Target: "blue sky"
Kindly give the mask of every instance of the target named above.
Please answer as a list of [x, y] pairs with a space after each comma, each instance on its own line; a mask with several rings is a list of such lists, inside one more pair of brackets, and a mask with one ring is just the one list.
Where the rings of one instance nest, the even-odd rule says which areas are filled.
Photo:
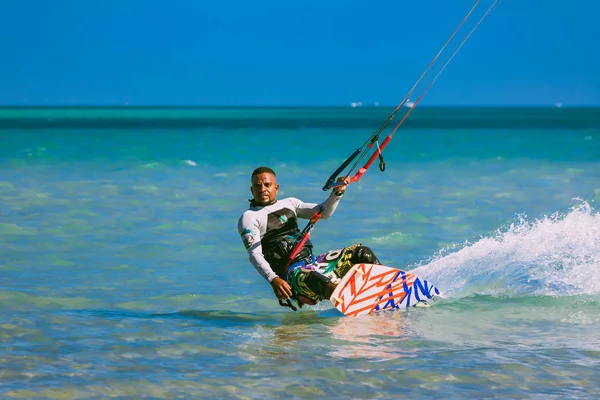
[[[475, 0], [296, 0], [218, 1], [186, 0], [3, 0], [0, 7], [0, 105], [265, 105], [347, 105], [354, 101], [370, 104], [395, 105], [401, 100]], [[600, 0], [502, 0], [469, 40], [422, 101], [422, 105], [552, 105], [559, 101], [567, 105], [600, 105]], [[493, 0], [481, 0], [481, 14]]]

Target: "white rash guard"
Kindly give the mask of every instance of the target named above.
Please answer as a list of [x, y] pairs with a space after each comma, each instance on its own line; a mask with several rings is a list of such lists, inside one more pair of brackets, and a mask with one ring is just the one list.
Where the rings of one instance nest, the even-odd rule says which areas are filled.
[[333, 193], [323, 204], [309, 203], [305, 203], [296, 198], [287, 198], [277, 201], [273, 204], [265, 206], [251, 206], [240, 218], [238, 222], [238, 230], [249, 255], [249, 259], [260, 275], [270, 282], [278, 276], [264, 256], [261, 242], [264, 236], [269, 232], [280, 230], [295, 224], [297, 228], [297, 218], [310, 219], [322, 204], [324, 207], [321, 218], [326, 219], [334, 213], [342, 197]]

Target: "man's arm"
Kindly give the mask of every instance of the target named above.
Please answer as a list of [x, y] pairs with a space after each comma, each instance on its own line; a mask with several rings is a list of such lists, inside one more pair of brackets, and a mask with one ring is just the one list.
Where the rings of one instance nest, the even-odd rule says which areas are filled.
[[321, 219], [326, 219], [334, 213], [345, 191], [348, 184], [348, 178], [339, 178], [337, 182], [344, 182], [337, 185], [332, 191], [329, 197], [321, 204], [309, 203], [304, 203], [296, 198], [297, 202], [296, 208], [298, 217], [305, 219], [310, 219], [322, 206], [323, 208]]
[[250, 263], [254, 266], [258, 273], [262, 276], [270, 283], [277, 275], [272, 269], [262, 253], [262, 248], [260, 234], [260, 230], [257, 224], [257, 221], [253, 220], [252, 215], [244, 213], [238, 222], [238, 229], [243, 243], [249, 255]]
[[335, 211], [342, 197], [333, 193], [324, 202], [320, 204], [312, 203], [305, 203], [297, 199], [296, 207], [296, 211], [299, 218], [306, 219], [310, 219], [323, 205], [323, 209], [321, 219], [326, 219], [332, 215]]
[[266, 279], [271, 285], [274, 292], [278, 299], [287, 299], [292, 297], [292, 290], [288, 283], [284, 280], [277, 276], [264, 256], [262, 252], [262, 247], [260, 237], [260, 231], [255, 222], [245, 214], [238, 220], [238, 229], [249, 256], [250, 263], [254, 266], [258, 273]]

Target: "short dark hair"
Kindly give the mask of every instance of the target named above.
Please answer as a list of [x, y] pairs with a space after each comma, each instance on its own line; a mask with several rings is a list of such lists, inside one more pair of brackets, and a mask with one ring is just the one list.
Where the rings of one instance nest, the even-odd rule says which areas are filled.
[[268, 167], [261, 166], [261, 167], [256, 168], [252, 173], [251, 178], [257, 175], [264, 173], [268, 173], [273, 174], [276, 178], [276, 174], [275, 171]]

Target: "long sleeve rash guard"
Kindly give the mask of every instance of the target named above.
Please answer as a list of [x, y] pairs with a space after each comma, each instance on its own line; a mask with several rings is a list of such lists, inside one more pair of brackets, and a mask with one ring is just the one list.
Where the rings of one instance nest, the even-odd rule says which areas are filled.
[[306, 219], [310, 219], [319, 208], [323, 205], [324, 207], [321, 218], [325, 219], [331, 216], [336, 209], [342, 196], [332, 194], [323, 204], [310, 203], [305, 203], [296, 198], [287, 198], [277, 201], [273, 204], [266, 206], [251, 206], [248, 210], [243, 213], [238, 222], [238, 230], [248, 253], [250, 262], [256, 269], [260, 275], [270, 282], [277, 276], [264, 256], [261, 241], [268, 230], [275, 228], [274, 224], [280, 223], [282, 218], [288, 218], [284, 215], [291, 215], [296, 218]]

